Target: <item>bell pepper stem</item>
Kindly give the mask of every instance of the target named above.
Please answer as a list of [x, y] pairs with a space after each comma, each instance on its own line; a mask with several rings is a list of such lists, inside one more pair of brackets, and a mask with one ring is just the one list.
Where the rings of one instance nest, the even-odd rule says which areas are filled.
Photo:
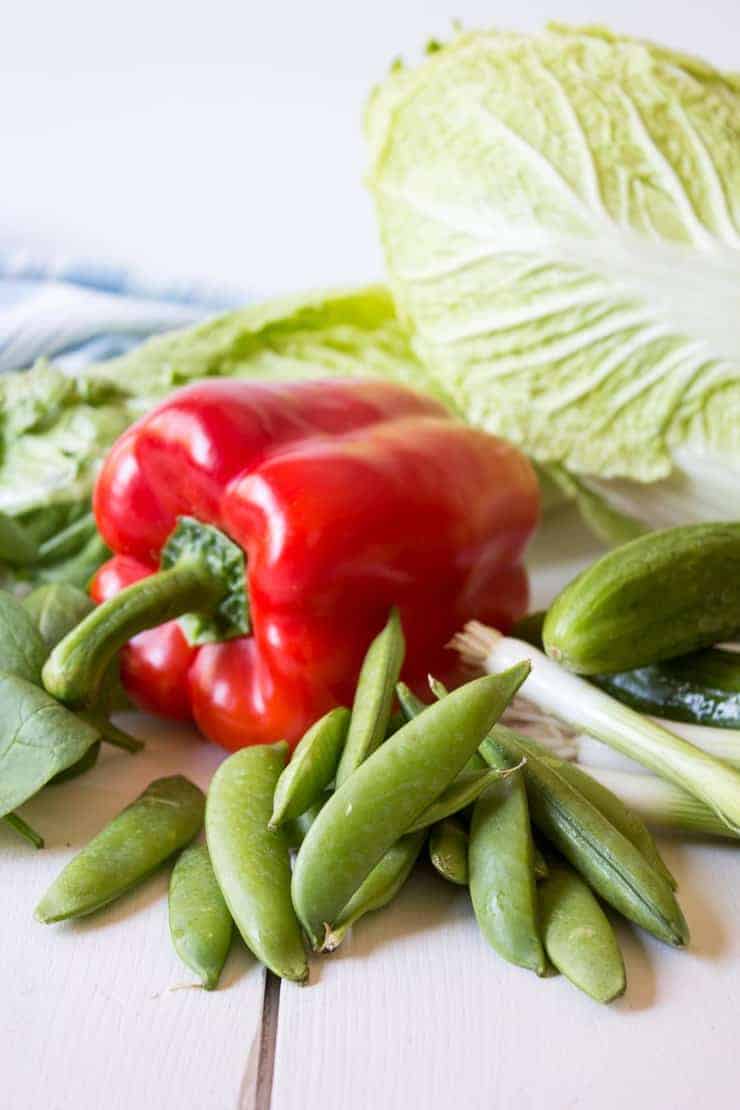
[[109, 664], [124, 644], [136, 634], [193, 611], [213, 608], [224, 595], [225, 587], [220, 577], [215, 575], [203, 561], [183, 559], [170, 569], [160, 571], [133, 584], [96, 608], [54, 648], [43, 669], [43, 682], [48, 692], [61, 701], [74, 706], [95, 705]]
[[79, 715], [99, 731], [101, 740], [115, 747], [132, 754], [137, 753], [145, 748], [145, 743], [141, 740], [120, 729], [101, 712], [94, 710], [82, 710]]

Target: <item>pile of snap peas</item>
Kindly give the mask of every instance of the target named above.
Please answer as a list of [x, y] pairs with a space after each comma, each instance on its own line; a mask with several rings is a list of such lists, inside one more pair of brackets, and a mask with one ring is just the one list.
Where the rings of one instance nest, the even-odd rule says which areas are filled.
[[[598, 1002], [609, 1002], [625, 991], [624, 960], [603, 902], [672, 946], [686, 945], [689, 932], [675, 896], [675, 882], [646, 827], [617, 797], [578, 768], [555, 758], [543, 747], [497, 722], [529, 672], [528, 663], [471, 681], [448, 693], [441, 683], [430, 680], [435, 699], [427, 705], [399, 680], [406, 648], [399, 616], [395, 609], [367, 652], [351, 708], [333, 708], [306, 733], [290, 759], [287, 743], [241, 749], [223, 761], [206, 795], [181, 775], [153, 783], [67, 865], [37, 906], [36, 917], [47, 924], [96, 911], [176, 856], [169, 887], [169, 928], [176, 952], [207, 989], [216, 988], [236, 929], [252, 953], [276, 975], [302, 984], [309, 978], [306, 941], [314, 951], [332, 952], [362, 915], [387, 905], [400, 890], [424, 850], [442, 879], [468, 887], [475, 916], [485, 940], [505, 960], [543, 976], [557, 970]], [[205, 843], [193, 843], [205, 825]]]

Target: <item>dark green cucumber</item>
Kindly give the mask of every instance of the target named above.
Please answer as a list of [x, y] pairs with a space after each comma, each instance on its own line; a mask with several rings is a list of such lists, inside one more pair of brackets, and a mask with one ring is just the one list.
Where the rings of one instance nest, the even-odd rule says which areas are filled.
[[[710, 648], [692, 654], [616, 674], [590, 676], [589, 680], [619, 701], [640, 712], [676, 721], [732, 729], [740, 729], [740, 653]], [[537, 611], [522, 619], [512, 630], [512, 635], [542, 649], [542, 630], [546, 615], [545, 611]]]
[[672, 720], [731, 729], [740, 729], [740, 654], [716, 649], [707, 650], [618, 674], [591, 677], [594, 683], [621, 702], [639, 711]]
[[563, 590], [551, 607], [544, 622], [543, 641], [547, 653], [570, 670], [586, 675], [618, 673], [671, 659], [732, 639], [740, 629], [740, 522], [682, 526], [642, 536], [604, 555]]

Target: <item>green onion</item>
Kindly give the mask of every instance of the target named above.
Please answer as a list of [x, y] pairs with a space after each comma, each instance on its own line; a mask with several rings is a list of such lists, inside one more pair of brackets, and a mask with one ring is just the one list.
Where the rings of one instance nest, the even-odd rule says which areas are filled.
[[702, 834], [725, 837], [735, 835], [728, 828], [709, 808], [685, 791], [655, 776], [580, 765], [585, 772], [612, 791], [636, 814], [648, 824], [687, 833]]
[[478, 622], [470, 622], [452, 643], [465, 661], [495, 673], [524, 660], [530, 660], [531, 670], [521, 689], [522, 695], [550, 714], [566, 722], [578, 731], [585, 731], [690, 793], [710, 807], [733, 832], [740, 833], [740, 774], [680, 737], [620, 703], [602, 691], [562, 667], [530, 644], [508, 637]]
[[660, 718], [654, 718], [659, 725], [670, 730], [692, 744], [718, 759], [736, 768], [740, 768], [740, 732], [727, 729], [689, 723], [668, 721]]
[[[658, 718], [645, 718], [652, 720], [661, 727], [682, 738], [713, 757], [733, 767], [740, 769], [740, 733], [708, 726], [669, 721]], [[601, 741], [582, 733], [573, 738], [577, 759], [582, 762], [619, 770], [639, 772], [640, 768], [633, 761], [607, 749]]]

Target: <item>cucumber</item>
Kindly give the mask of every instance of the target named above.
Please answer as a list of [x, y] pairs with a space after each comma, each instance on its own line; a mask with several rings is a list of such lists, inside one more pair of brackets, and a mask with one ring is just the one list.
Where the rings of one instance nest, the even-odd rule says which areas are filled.
[[[589, 680], [619, 701], [638, 711], [670, 720], [729, 729], [740, 729], [740, 653], [711, 648], [678, 658], [615, 674], [589, 676]], [[512, 630], [512, 635], [537, 647], [542, 648], [542, 630], [546, 613], [539, 610], [522, 619]]]
[[740, 654], [714, 649], [704, 651], [614, 675], [593, 676], [592, 681], [616, 699], [639, 711], [672, 720], [731, 729], [740, 729]]
[[642, 536], [604, 555], [563, 590], [549, 610], [542, 629], [546, 653], [569, 669], [584, 675], [609, 674], [631, 670], [688, 654], [734, 637], [740, 629], [740, 522], [682, 526]]

